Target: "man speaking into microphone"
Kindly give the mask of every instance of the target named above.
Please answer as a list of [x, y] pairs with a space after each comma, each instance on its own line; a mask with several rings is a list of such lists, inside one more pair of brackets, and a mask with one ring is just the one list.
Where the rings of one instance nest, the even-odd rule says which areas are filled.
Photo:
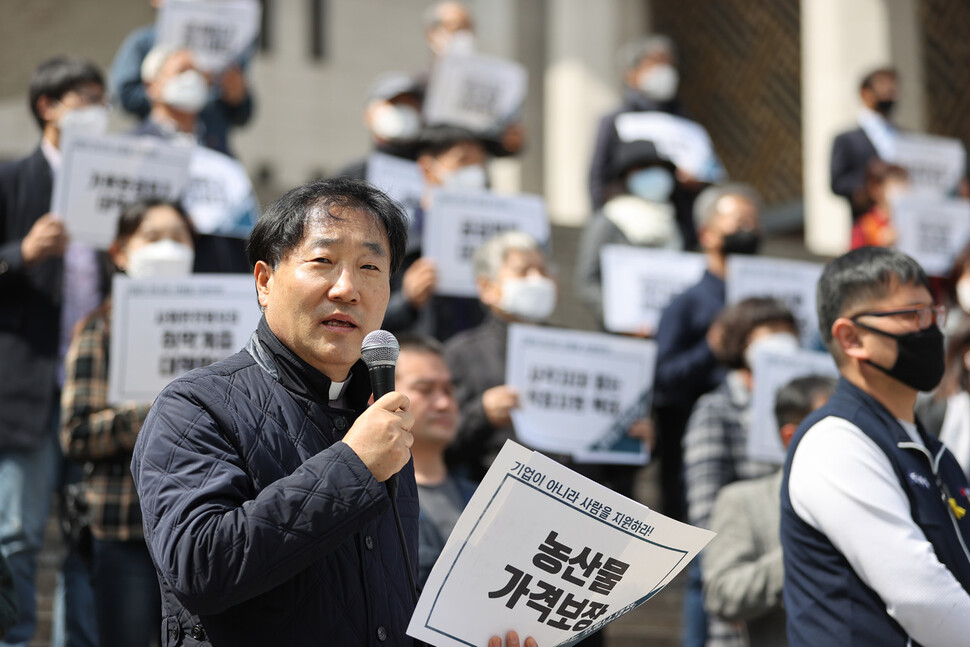
[[[254, 271], [258, 301], [264, 315], [246, 348], [229, 358], [174, 380], [157, 398], [136, 442], [132, 470], [141, 502], [147, 542], [158, 572], [163, 602], [163, 646], [412, 646], [405, 632], [414, 604], [401, 537], [405, 538], [410, 563], [416, 563], [418, 502], [410, 454], [412, 418], [407, 398], [393, 390], [366, 406], [372, 391], [367, 369], [360, 360], [363, 337], [380, 326], [388, 300], [390, 275], [400, 267], [406, 240], [406, 216], [397, 204], [367, 183], [344, 179], [313, 182], [289, 191], [261, 216], [251, 235], [247, 252]], [[398, 473], [399, 534], [385, 480]]]

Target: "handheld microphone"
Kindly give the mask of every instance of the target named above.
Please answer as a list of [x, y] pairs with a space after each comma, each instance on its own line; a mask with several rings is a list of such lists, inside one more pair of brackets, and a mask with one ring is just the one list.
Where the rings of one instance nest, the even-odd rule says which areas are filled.
[[[375, 401], [395, 389], [395, 368], [400, 349], [398, 341], [393, 334], [383, 330], [374, 330], [366, 335], [363, 341], [361, 349], [361, 356], [368, 369], [373, 394]], [[392, 499], [397, 495], [397, 473], [387, 479], [387, 487]]]

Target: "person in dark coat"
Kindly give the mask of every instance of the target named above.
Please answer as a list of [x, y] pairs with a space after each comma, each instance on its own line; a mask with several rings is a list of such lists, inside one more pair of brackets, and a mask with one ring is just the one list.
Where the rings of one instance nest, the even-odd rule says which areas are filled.
[[163, 645], [170, 646], [358, 645], [407, 646], [414, 644], [405, 632], [415, 606], [411, 564], [416, 563], [418, 501], [410, 448], [414, 421], [406, 396], [392, 391], [367, 407], [372, 388], [359, 352], [364, 336], [381, 325], [390, 290], [389, 276], [400, 266], [406, 243], [406, 216], [396, 203], [364, 181], [337, 179], [311, 182], [286, 193], [257, 222], [248, 247], [263, 317], [245, 350], [173, 381], [158, 396], [136, 442], [131, 468], [142, 506], [146, 539], [158, 572], [163, 600]]

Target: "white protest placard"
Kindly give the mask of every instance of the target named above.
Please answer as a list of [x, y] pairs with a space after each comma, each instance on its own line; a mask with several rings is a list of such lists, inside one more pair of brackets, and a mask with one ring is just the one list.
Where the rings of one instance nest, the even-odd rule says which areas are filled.
[[519, 393], [519, 407], [511, 413], [517, 438], [539, 450], [573, 455], [576, 459], [589, 462], [644, 464], [649, 461], [649, 453], [642, 441], [626, 435], [633, 422], [648, 415], [652, 390], [656, 351], [655, 342], [601, 333], [567, 330], [512, 323], [508, 329], [506, 383]]
[[755, 354], [752, 372], [754, 377], [749, 431], [747, 441], [747, 450], [750, 460], [778, 464], [784, 463], [786, 452], [779, 435], [779, 426], [774, 413], [775, 401], [778, 391], [793, 379], [815, 375], [837, 378], [839, 374], [833, 359], [828, 353], [801, 349], [788, 353], [765, 349]]
[[726, 276], [726, 298], [728, 303], [735, 303], [749, 297], [774, 297], [784, 302], [792, 312], [798, 325], [800, 340], [803, 346], [810, 347], [817, 338], [816, 286], [823, 268], [821, 263], [745, 255], [729, 255], [727, 259]]
[[150, 402], [171, 380], [192, 369], [213, 363], [243, 348], [258, 324], [261, 314], [254, 295], [252, 276], [215, 274], [172, 278], [132, 279], [122, 275], [114, 276], [112, 291], [111, 335], [108, 401], [115, 403], [131, 401]]
[[485, 191], [445, 189], [435, 191], [431, 209], [425, 214], [422, 229], [422, 255], [435, 261], [437, 272], [436, 294], [453, 296], [472, 297], [477, 296], [472, 258], [475, 251], [482, 243], [500, 233], [513, 230], [525, 232], [533, 237], [541, 245], [547, 244], [550, 236], [550, 227], [544, 201], [540, 196], [524, 194], [513, 196], [500, 195]]
[[259, 35], [262, 9], [258, 0], [224, 0], [212, 1], [184, 0], [168, 0], [159, 8], [156, 23], [156, 43], [169, 44], [182, 48], [190, 49], [193, 53], [196, 66], [204, 72], [220, 72], [235, 61], [255, 42]]
[[911, 133], [902, 133], [896, 138], [895, 163], [906, 169], [909, 176], [909, 181], [913, 189], [945, 194], [954, 191], [965, 176], [966, 160], [966, 151], [961, 141], [953, 138]]
[[458, 521], [432, 571], [419, 600], [406, 633], [438, 647], [479, 647], [487, 644], [489, 637], [515, 628], [522, 637], [533, 636], [542, 647], [566, 647], [587, 636], [658, 594], [711, 540], [715, 533], [674, 521], [577, 474], [546, 457], [509, 441], [502, 449]]
[[716, 156], [710, 136], [702, 126], [687, 119], [659, 111], [629, 112], [618, 115], [615, 121], [616, 130], [621, 141], [628, 142], [644, 140], [653, 142], [659, 154], [673, 162], [679, 169], [687, 172], [702, 181], [714, 181], [719, 179], [721, 166]]
[[190, 178], [182, 201], [192, 218], [194, 226], [199, 233], [241, 238], [247, 238], [259, 215], [259, 205], [248, 175], [240, 162], [224, 154], [202, 146], [196, 146], [193, 151], [189, 172]]
[[417, 162], [386, 154], [375, 152], [368, 156], [366, 167], [366, 180], [377, 187], [402, 204], [412, 220], [420, 204], [424, 189], [424, 181]]
[[463, 127], [476, 132], [487, 132], [502, 126], [510, 121], [524, 102], [527, 89], [527, 72], [524, 66], [515, 62], [478, 54], [455, 54], [442, 57], [434, 66], [429, 81], [423, 107], [425, 120], [428, 125], [445, 124]]
[[700, 281], [706, 266], [703, 254], [624, 245], [605, 245], [600, 251], [604, 322], [608, 331], [627, 333], [641, 333], [645, 331], [656, 331], [662, 312], [673, 298]]
[[900, 196], [892, 202], [892, 223], [897, 232], [897, 248], [917, 260], [928, 274], [936, 276], [948, 276], [956, 257], [970, 239], [970, 201], [962, 198], [952, 198], [937, 194], [914, 192]]
[[189, 164], [192, 153], [191, 147], [172, 145], [159, 138], [110, 135], [76, 135], [67, 136], [63, 143], [61, 168], [55, 175], [50, 209], [63, 219], [73, 240], [106, 249], [114, 239], [119, 215], [125, 206], [137, 200], [151, 197], [171, 200], [179, 197], [189, 182]]

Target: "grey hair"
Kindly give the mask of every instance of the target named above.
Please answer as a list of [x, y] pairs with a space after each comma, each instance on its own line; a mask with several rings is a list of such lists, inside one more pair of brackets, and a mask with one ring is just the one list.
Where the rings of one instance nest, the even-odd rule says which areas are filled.
[[523, 252], [542, 251], [541, 247], [533, 237], [523, 232], [513, 230], [498, 234], [489, 239], [476, 249], [473, 256], [473, 265], [476, 278], [482, 278], [493, 279], [497, 276], [500, 269], [510, 251], [519, 251]]
[[160, 44], [153, 47], [147, 54], [142, 62], [140, 71], [142, 82], [146, 83], [154, 81], [164, 65], [170, 57], [185, 48], [172, 44]]
[[707, 188], [699, 194], [695, 201], [693, 208], [694, 224], [698, 230], [707, 225], [717, 213], [717, 206], [721, 199], [727, 196], [737, 196], [745, 199], [755, 206], [756, 210], [760, 213], [762, 209], [762, 201], [758, 192], [748, 184], [735, 182], [711, 186]]
[[452, 0], [445, 0], [443, 1], [434, 3], [425, 9], [422, 16], [422, 21], [425, 31], [430, 31], [437, 27], [441, 24], [440, 16], [440, 10], [444, 5], [453, 4], [461, 5], [471, 17], [471, 11], [465, 3]]
[[676, 61], [677, 55], [675, 45], [670, 37], [660, 34], [651, 34], [626, 43], [618, 50], [617, 59], [623, 73], [637, 67], [643, 59], [664, 52]]

